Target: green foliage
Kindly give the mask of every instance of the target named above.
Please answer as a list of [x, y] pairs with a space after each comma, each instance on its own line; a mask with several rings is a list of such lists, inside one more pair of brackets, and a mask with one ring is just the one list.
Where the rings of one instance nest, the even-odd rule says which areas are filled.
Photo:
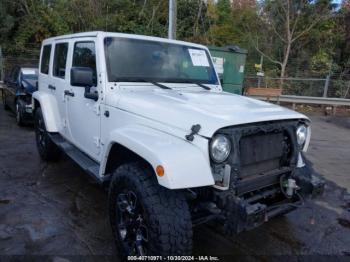
[[[18, 1], [0, 0], [0, 45], [6, 54], [23, 52], [31, 48], [38, 48], [42, 40], [52, 36], [84, 31], [97, 30], [120, 32], [166, 37], [168, 24], [168, 0], [24, 0]], [[248, 0], [177, 0], [177, 39], [212, 45], [222, 46], [235, 44], [248, 50], [247, 73], [255, 74], [254, 64], [260, 63], [260, 53], [256, 51], [255, 39], [259, 39], [259, 47], [280, 62], [285, 52], [285, 44], [273, 30], [283, 33], [284, 27], [283, 15], [285, 0], [266, 0], [262, 1]], [[334, 9], [331, 0], [324, 0], [302, 1], [306, 4], [301, 5], [301, 0], [290, 1], [291, 5], [291, 19], [299, 19], [294, 32], [301, 32], [321, 14], [325, 14], [329, 18], [321, 20], [310, 30], [293, 43], [287, 66], [287, 75], [300, 76], [310, 74], [323, 76], [329, 72], [331, 65], [339, 71], [348, 71], [350, 58], [350, 41], [348, 37], [350, 30], [350, 15], [349, 0], [344, 1], [343, 7], [339, 9]], [[263, 68], [267, 76], [278, 76], [280, 72], [280, 67], [265, 58]], [[271, 25], [275, 26], [274, 30]]]
[[330, 72], [332, 65], [332, 59], [329, 53], [324, 50], [319, 50], [315, 55], [311, 57], [311, 63], [310, 61], [311, 66], [311, 70], [314, 72], [320, 73], [321, 74], [326, 75]]

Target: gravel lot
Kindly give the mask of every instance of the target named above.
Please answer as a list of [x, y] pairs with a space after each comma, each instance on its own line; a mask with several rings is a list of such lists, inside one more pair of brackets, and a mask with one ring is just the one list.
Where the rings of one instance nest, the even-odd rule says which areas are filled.
[[[34, 133], [31, 127], [18, 128], [11, 113], [3, 111], [1, 103], [0, 107], [0, 255], [48, 255], [58, 257], [73, 255], [116, 255], [107, 215], [106, 202], [106, 192], [92, 181], [77, 165], [65, 157], [57, 163], [49, 164], [42, 163], [36, 151]], [[307, 155], [327, 181], [326, 190], [324, 196], [285, 216], [272, 220], [258, 228], [234, 237], [223, 236], [221, 225], [213, 223], [195, 228], [194, 235], [194, 254], [219, 256], [232, 255], [243, 255], [259, 261], [262, 255], [328, 254], [333, 255], [343, 255], [349, 259], [350, 253], [350, 130], [346, 123], [348, 119], [329, 118], [317, 116], [311, 116], [313, 123], [313, 136], [310, 149]], [[75, 259], [68, 256], [69, 260]]]

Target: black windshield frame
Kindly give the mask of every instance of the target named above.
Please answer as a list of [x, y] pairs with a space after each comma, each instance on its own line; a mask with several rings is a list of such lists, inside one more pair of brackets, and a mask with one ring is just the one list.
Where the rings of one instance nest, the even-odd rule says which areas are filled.
[[[218, 85], [219, 83], [217, 75], [209, 53], [206, 49], [194, 46], [188, 45], [184, 45], [176, 43], [162, 42], [154, 40], [133, 38], [117, 37], [119, 36], [113, 37], [109, 36], [104, 38], [104, 48], [105, 56], [107, 71], [107, 78], [109, 82], [152, 82], [175, 83], [194, 83], [207, 84]], [[130, 41], [148, 44], [151, 42], [156, 43], [160, 45], [167, 45], [170, 47], [179, 47], [181, 48], [201, 50], [205, 52], [209, 64], [208, 71], [208, 79], [183, 78], [165, 77], [158, 77], [154, 75], [150, 77], [146, 76], [117, 76], [113, 74], [111, 67], [111, 62], [108, 53], [108, 42], [114, 39], [118, 41]]]

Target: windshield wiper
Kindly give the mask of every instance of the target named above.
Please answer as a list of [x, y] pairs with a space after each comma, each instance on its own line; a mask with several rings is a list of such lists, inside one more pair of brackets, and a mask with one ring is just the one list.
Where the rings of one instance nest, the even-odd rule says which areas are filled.
[[203, 84], [194, 82], [194, 84], [195, 84], [201, 87], [206, 90], [211, 90], [211, 88]]
[[164, 85], [157, 82], [149, 82], [152, 83], [154, 85], [155, 85], [163, 89], [173, 89], [169, 87]]
[[[171, 87], [167, 86], [155, 81], [151, 81], [144, 78], [140, 78], [134, 77], [136, 78], [130, 77], [120, 77], [122, 78], [117, 78], [113, 81], [118, 82], [141, 82], [150, 83], [163, 89], [172, 89]], [[175, 81], [169, 80], [166, 82], [172, 83], [170, 82], [177, 83], [183, 83], [194, 84], [206, 90], [211, 90], [211, 88], [199, 82], [187, 80], [185, 79]]]
[[157, 82], [146, 80], [148, 79], [140, 78], [135, 78], [121, 77], [123, 78], [118, 78], [114, 80], [117, 82], [141, 82], [150, 83], [154, 85], [163, 89], [173, 89], [169, 87], [164, 85]]
[[211, 88], [201, 83], [193, 81], [188, 80], [184, 80], [180, 82], [182, 83], [195, 84], [202, 88], [206, 90], [211, 90]]

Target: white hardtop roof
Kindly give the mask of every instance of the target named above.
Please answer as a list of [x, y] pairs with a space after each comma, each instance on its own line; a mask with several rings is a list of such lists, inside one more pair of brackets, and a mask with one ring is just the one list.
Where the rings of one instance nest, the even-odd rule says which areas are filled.
[[167, 43], [171, 43], [190, 46], [207, 49], [207, 47], [203, 45], [183, 41], [175, 40], [164, 38], [149, 36], [133, 34], [119, 33], [112, 32], [94, 31], [90, 31], [92, 32], [87, 32], [71, 34], [64, 35], [50, 38], [44, 40], [43, 43], [44, 44], [55, 41], [60, 40], [76, 38], [89, 37], [99, 37], [97, 36], [106, 37], [117, 37], [135, 39], [154, 41], [162, 42]]

